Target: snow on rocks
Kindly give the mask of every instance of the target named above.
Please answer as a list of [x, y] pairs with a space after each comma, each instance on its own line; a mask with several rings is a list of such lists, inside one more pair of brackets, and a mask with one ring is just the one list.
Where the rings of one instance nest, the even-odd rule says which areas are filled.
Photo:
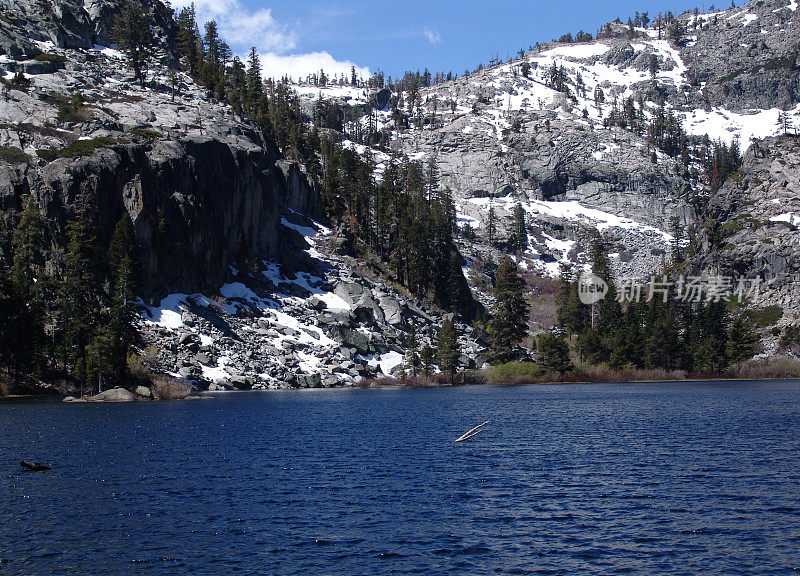
[[800, 215], [789, 212], [774, 216], [773, 216], [768, 219], [772, 222], [782, 222], [790, 224], [794, 226], [800, 225]]
[[[167, 296], [157, 306], [143, 306], [141, 325], [145, 336], [167, 372], [208, 386], [212, 389], [306, 387], [353, 385], [366, 378], [396, 375], [404, 364], [405, 331], [413, 324], [422, 342], [433, 342], [441, 319], [422, 303], [410, 301], [396, 293], [388, 286], [357, 277], [341, 259], [328, 253], [329, 229], [290, 211], [282, 219], [283, 226], [301, 235], [306, 243], [305, 259], [298, 260], [296, 253], [285, 263], [281, 258], [263, 262], [258, 273], [246, 273], [234, 267], [230, 270], [234, 279], [221, 286], [216, 295], [174, 294]], [[465, 340], [466, 345], [478, 350], [483, 348], [472, 340]]]

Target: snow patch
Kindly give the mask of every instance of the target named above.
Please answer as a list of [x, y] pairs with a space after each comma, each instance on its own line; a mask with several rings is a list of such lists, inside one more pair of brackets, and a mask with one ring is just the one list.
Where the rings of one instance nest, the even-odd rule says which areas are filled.
[[402, 364], [404, 360], [403, 355], [395, 351], [391, 351], [384, 354], [376, 356], [372, 354], [366, 355], [357, 354], [355, 357], [359, 360], [364, 361], [370, 366], [379, 368], [384, 375], [389, 376], [391, 375], [391, 371]]
[[791, 225], [796, 226], [800, 225], [800, 215], [795, 214], [791, 212], [786, 213], [771, 217], [768, 219], [772, 222], [782, 222], [787, 223]]
[[94, 45], [92, 50], [99, 52], [105, 56], [111, 58], [120, 59], [124, 59], [125, 55], [120, 51], [109, 47], [105, 47], [100, 45]]
[[546, 57], [559, 56], [574, 58], [590, 58], [603, 55], [610, 50], [610, 46], [598, 43], [590, 43], [588, 44], [561, 46], [543, 52], [539, 55]]
[[754, 14], [748, 14], [750, 13], [743, 15], [742, 22], [744, 26], [746, 26], [758, 19], [758, 16]]
[[187, 306], [188, 294], [176, 293], [167, 296], [155, 307], [146, 306], [144, 313], [144, 321], [150, 324], [157, 325], [170, 330], [175, 330], [180, 328], [184, 325], [182, 319], [182, 309]]
[[[678, 112], [683, 118], [683, 125], [688, 134], [699, 136], [707, 134], [711, 140], [721, 140], [729, 144], [737, 137], [742, 150], [746, 150], [750, 145], [751, 138], [760, 139], [778, 134], [782, 131], [778, 124], [779, 115], [781, 111], [777, 108], [765, 110], [755, 110], [750, 113], [736, 113], [720, 107], [715, 107], [709, 111], [698, 109], [688, 112]], [[792, 110], [788, 112], [795, 122], [800, 118], [800, 104]]]
[[386, 375], [391, 375], [392, 370], [399, 366], [403, 363], [404, 359], [403, 355], [396, 351], [391, 351], [379, 356], [377, 362], [382, 372]]
[[230, 375], [225, 368], [230, 362], [230, 356], [222, 356], [218, 358], [216, 366], [207, 366], [200, 363], [203, 378], [213, 382], [221, 382], [229, 379]]

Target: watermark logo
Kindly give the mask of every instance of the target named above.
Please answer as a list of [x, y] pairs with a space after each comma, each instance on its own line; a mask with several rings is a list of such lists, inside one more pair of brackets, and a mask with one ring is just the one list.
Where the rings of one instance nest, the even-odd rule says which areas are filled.
[[[670, 299], [685, 303], [718, 302], [728, 302], [736, 300], [740, 303], [759, 297], [762, 281], [759, 277], [751, 278], [704, 274], [697, 276], [679, 276], [672, 281], [666, 276], [651, 276], [648, 281], [634, 278], [622, 278], [618, 280], [614, 298], [619, 302], [650, 302], [657, 298], [665, 303]], [[587, 306], [603, 300], [608, 294], [609, 286], [602, 278], [592, 273], [583, 273], [579, 277], [577, 282], [579, 301]]]
[[578, 294], [580, 302], [586, 305], [591, 305], [602, 300], [608, 292], [608, 284], [600, 277], [592, 273], [583, 273], [578, 279]]

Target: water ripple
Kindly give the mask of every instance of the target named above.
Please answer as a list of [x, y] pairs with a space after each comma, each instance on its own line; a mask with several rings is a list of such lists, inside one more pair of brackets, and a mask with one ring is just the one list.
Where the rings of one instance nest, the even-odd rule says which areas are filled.
[[[223, 395], [213, 402], [78, 407], [56, 403], [0, 404], [0, 573], [4, 575], [101, 573], [143, 575], [290, 574], [700, 574], [797, 574], [800, 543], [800, 385], [795, 382], [768, 383], [538, 386], [417, 390], [315, 391]], [[20, 458], [34, 458], [55, 465], [51, 474], [19, 473]], [[492, 423], [470, 442], [454, 445], [452, 440], [484, 419]]]

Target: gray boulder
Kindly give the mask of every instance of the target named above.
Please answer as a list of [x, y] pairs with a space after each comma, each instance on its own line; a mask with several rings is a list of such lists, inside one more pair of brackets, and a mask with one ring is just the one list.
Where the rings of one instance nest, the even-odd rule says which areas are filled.
[[128, 402], [136, 400], [136, 396], [128, 390], [121, 388], [112, 388], [112, 389], [104, 391], [96, 395], [89, 398], [89, 401], [96, 402]]

